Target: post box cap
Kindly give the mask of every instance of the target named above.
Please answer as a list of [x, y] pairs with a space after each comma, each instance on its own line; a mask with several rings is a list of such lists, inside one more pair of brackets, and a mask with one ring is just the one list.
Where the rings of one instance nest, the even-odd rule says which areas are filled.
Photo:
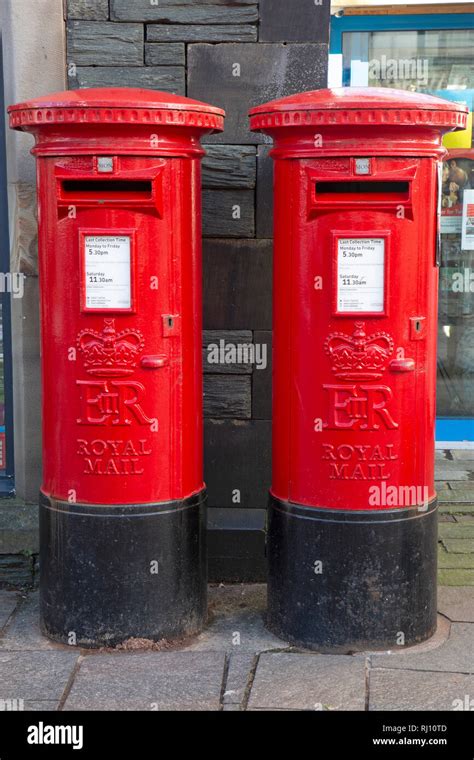
[[371, 125], [430, 126], [458, 130], [465, 128], [468, 110], [466, 105], [441, 98], [409, 91], [386, 88], [356, 87], [315, 90], [293, 95], [254, 107], [249, 112], [251, 129], [256, 131], [284, 127], [295, 127], [316, 124], [329, 125]]
[[222, 131], [225, 113], [222, 109], [182, 96], [154, 90], [129, 88], [92, 88], [66, 91], [55, 93], [10, 106], [7, 110], [10, 115], [10, 128], [22, 130], [35, 129], [42, 125], [55, 124], [109, 124], [113, 123], [162, 124], [169, 126], [193, 127]]

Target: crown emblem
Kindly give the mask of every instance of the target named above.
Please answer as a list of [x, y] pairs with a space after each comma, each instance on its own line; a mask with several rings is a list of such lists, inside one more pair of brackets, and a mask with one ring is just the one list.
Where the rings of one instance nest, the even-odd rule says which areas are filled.
[[332, 369], [338, 377], [349, 379], [368, 379], [380, 377], [385, 369], [385, 362], [394, 350], [394, 342], [389, 334], [382, 332], [377, 332], [367, 337], [364, 322], [356, 322], [352, 335], [340, 332], [331, 333], [327, 338], [324, 345], [325, 350], [332, 360]]
[[115, 327], [115, 319], [104, 319], [104, 326], [101, 332], [90, 329], [82, 330], [77, 337], [77, 345], [84, 357], [84, 367], [88, 373], [101, 376], [120, 376], [132, 373], [140, 353], [144, 346], [144, 339], [142, 334], [139, 330], [125, 329], [117, 333]]

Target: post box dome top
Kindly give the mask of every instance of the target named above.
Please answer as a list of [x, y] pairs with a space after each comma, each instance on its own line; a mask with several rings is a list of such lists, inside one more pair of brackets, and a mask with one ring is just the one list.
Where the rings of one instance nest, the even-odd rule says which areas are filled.
[[369, 125], [432, 126], [447, 130], [465, 129], [468, 110], [467, 106], [436, 97], [408, 91], [385, 88], [355, 87], [340, 88], [310, 91], [297, 94], [254, 107], [249, 112], [251, 129], [257, 131], [285, 127], [299, 127], [307, 125]]
[[178, 95], [147, 89], [121, 88], [94, 88], [73, 90], [55, 93], [10, 106], [8, 110], [11, 128], [28, 131], [49, 124], [117, 124], [124, 123], [147, 124], [202, 128], [209, 130], [222, 131], [225, 112], [221, 109], [202, 102]]

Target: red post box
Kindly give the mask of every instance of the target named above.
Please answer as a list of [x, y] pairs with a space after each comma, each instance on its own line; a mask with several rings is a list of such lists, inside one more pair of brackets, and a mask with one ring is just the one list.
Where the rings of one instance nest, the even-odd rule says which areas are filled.
[[162, 92], [118, 88], [82, 90], [54, 94], [10, 107], [10, 127], [33, 133], [37, 160], [43, 400], [43, 479], [40, 497], [41, 620], [44, 632], [53, 639], [84, 646], [113, 645], [133, 636], [157, 640], [199, 632], [206, 614], [205, 495], [202, 470], [201, 289], [200, 136], [223, 128], [223, 111], [200, 102]]
[[435, 376], [438, 272], [436, 253], [440, 158], [445, 154], [440, 141], [445, 132], [465, 127], [466, 107], [434, 97], [388, 89], [348, 88], [303, 93], [251, 109], [251, 129], [269, 134], [274, 140], [275, 178], [273, 473], [268, 522], [269, 594], [268, 625], [275, 633], [294, 643], [323, 650], [351, 650], [412, 644], [430, 636], [436, 628], [436, 573], [437, 521], [434, 473]]

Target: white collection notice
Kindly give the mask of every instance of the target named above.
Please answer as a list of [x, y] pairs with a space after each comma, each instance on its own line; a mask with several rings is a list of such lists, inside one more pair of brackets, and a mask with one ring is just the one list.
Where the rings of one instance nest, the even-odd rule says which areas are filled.
[[92, 236], [85, 236], [85, 307], [89, 309], [131, 309], [131, 240], [129, 236]]
[[463, 250], [474, 250], [474, 189], [465, 189], [463, 195], [462, 227], [462, 235], [461, 246]]
[[337, 243], [337, 313], [379, 313], [384, 312], [385, 238], [338, 238]]

